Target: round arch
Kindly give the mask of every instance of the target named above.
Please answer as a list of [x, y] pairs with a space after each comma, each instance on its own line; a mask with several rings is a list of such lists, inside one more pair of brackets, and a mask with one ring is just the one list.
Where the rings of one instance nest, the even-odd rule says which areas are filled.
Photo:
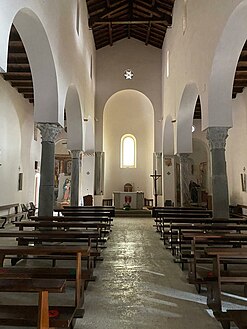
[[163, 131], [163, 154], [166, 155], [174, 155], [174, 126], [172, 120], [173, 122], [171, 115], [168, 115], [166, 118]]
[[230, 16], [221, 35], [215, 54], [213, 61], [212, 68], [208, 84], [208, 104], [204, 103], [208, 109], [208, 114], [203, 124], [204, 128], [217, 126], [226, 127], [232, 127], [232, 114], [231, 110], [232, 96], [232, 90], [235, 72], [238, 60], [243, 46], [247, 37], [247, 26], [246, 22], [247, 16], [247, 0], [243, 0], [235, 9]]
[[82, 120], [83, 112], [82, 114], [81, 104], [79, 96], [77, 89], [74, 85], [71, 85], [68, 89], [67, 91], [65, 103], [66, 115], [67, 127], [68, 149], [73, 150], [83, 150], [83, 124]]
[[27, 7], [22, 8], [18, 2], [12, 6], [6, 6], [5, 10], [1, 10], [0, 15], [1, 24], [0, 41], [0, 71], [7, 72], [8, 45], [10, 32], [12, 24], [14, 24], [24, 44], [29, 61], [33, 82], [35, 102], [34, 109], [34, 118], [36, 122], [44, 122], [59, 123], [63, 124], [63, 121], [59, 122], [58, 86], [57, 83], [56, 69], [50, 44], [45, 28], [41, 21], [34, 11]]
[[95, 142], [94, 129], [94, 125], [93, 120], [90, 115], [89, 117], [84, 119], [84, 149], [85, 153], [89, 153], [90, 154], [94, 153], [95, 149]]
[[176, 121], [177, 125], [176, 126], [177, 130], [176, 134], [177, 138], [175, 145], [176, 149], [175, 148], [175, 153], [192, 153], [192, 129], [193, 119], [195, 108], [196, 102], [199, 94], [197, 86], [195, 83], [190, 83], [185, 86], [181, 99], [177, 117]]
[[[132, 89], [126, 89], [114, 93], [106, 102], [103, 113], [103, 149], [105, 153], [105, 198], [110, 197], [113, 191], [123, 191], [124, 183], [131, 183], [134, 191], [140, 190], [144, 192], [145, 197], [150, 198], [152, 195], [152, 180], [147, 178], [153, 170], [154, 134], [154, 108], [149, 98], [139, 91]], [[121, 156], [121, 137], [126, 134], [132, 134], [136, 139], [136, 168], [121, 168], [120, 164]]]

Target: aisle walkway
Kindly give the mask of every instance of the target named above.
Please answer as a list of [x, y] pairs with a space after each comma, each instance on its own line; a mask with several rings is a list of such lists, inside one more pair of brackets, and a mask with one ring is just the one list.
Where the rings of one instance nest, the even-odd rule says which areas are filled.
[[158, 328], [173, 329], [220, 329], [221, 325], [208, 314], [205, 296], [198, 295], [194, 287], [186, 283], [186, 273], [181, 271], [178, 265], [173, 263], [171, 255], [164, 247], [152, 225], [153, 221], [149, 218], [115, 218], [113, 231], [107, 245], [107, 249], [103, 251], [104, 261], [98, 264], [95, 272], [98, 278], [96, 282], [90, 284], [86, 292], [85, 307], [85, 315], [82, 320], [78, 320], [74, 329], [154, 329]]

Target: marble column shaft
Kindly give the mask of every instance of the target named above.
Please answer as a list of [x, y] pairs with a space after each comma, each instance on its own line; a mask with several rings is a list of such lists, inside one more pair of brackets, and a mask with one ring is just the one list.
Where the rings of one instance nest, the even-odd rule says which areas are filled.
[[180, 184], [181, 202], [181, 206], [184, 207], [189, 207], [190, 205], [191, 198], [190, 197], [189, 185], [191, 174], [189, 166], [189, 162], [188, 160], [189, 154], [185, 153], [181, 153], [179, 154], [180, 162]]
[[104, 194], [104, 167], [105, 153], [103, 152], [95, 152], [95, 174], [94, 185], [95, 193], [96, 195], [100, 195]]
[[228, 127], [211, 127], [207, 129], [207, 138], [209, 142], [211, 157], [212, 179], [212, 192], [213, 214], [214, 218], [229, 218], [229, 208], [228, 185], [226, 169], [225, 152], [226, 139], [228, 136]]
[[80, 164], [80, 156], [81, 150], [71, 150], [72, 162], [71, 181], [71, 205], [74, 206], [78, 206], [79, 204], [79, 182]]
[[[153, 155], [153, 173], [156, 169], [157, 173], [157, 174], [162, 175], [162, 163], [163, 159], [162, 157], [162, 153], [158, 152], [154, 152]], [[160, 177], [157, 181], [157, 193], [158, 195], [162, 195], [162, 177]]]
[[53, 214], [54, 202], [54, 179], [55, 171], [54, 167], [55, 155], [55, 139], [58, 134], [62, 128], [58, 124], [50, 123], [38, 123], [37, 127], [40, 129], [42, 138], [42, 144], [41, 167], [40, 183], [39, 196], [39, 207], [38, 214], [41, 216], [50, 216]]

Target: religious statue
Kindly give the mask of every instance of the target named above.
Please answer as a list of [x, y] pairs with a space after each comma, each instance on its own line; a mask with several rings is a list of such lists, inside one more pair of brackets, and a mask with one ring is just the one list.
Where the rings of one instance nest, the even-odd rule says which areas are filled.
[[63, 188], [63, 201], [65, 201], [69, 202], [70, 200], [70, 196], [71, 184], [70, 179], [67, 178], [64, 183]]
[[191, 179], [189, 186], [190, 193], [192, 202], [195, 203], [199, 202], [198, 201], [198, 190], [197, 188], [201, 186], [199, 185], [193, 181]]

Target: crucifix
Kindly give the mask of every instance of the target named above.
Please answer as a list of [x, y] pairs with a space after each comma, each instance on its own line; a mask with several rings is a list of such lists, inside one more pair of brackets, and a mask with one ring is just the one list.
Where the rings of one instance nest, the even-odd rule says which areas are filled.
[[157, 207], [157, 195], [158, 197], [157, 190], [157, 180], [162, 176], [159, 174], [157, 174], [157, 171], [156, 168], [154, 174], [150, 175], [151, 178], [152, 176], [154, 183], [154, 189], [155, 203], [155, 207]]

